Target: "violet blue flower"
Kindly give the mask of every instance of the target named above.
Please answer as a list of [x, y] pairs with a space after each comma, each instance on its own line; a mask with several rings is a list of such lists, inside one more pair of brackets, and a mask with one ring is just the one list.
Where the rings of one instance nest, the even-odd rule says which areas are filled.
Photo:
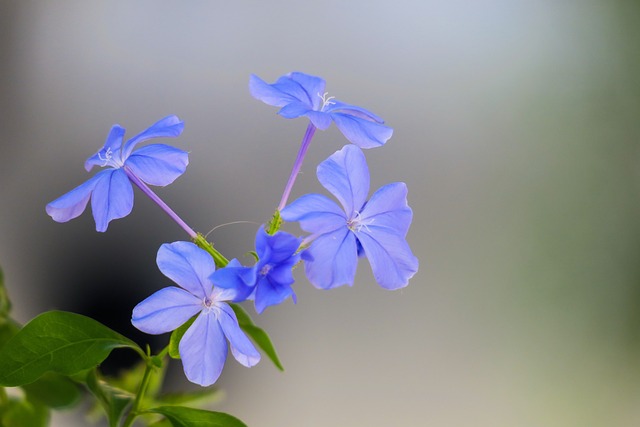
[[328, 95], [325, 91], [325, 79], [298, 72], [294, 72], [281, 77], [274, 84], [268, 84], [255, 75], [251, 75], [249, 84], [251, 95], [269, 105], [280, 107], [279, 114], [286, 118], [308, 117], [313, 125], [320, 130], [326, 130], [333, 121], [348, 140], [362, 148], [371, 148], [383, 145], [392, 135], [393, 129], [384, 125], [383, 119], [363, 108], [343, 103]]
[[312, 235], [305, 241], [311, 241], [310, 247], [302, 253], [307, 278], [318, 288], [327, 289], [347, 284], [353, 285], [359, 254], [368, 257], [376, 281], [385, 289], [397, 289], [405, 286], [418, 269], [418, 262], [406, 241], [406, 235], [412, 220], [412, 211], [407, 204], [407, 189], [405, 184], [400, 182], [386, 185], [377, 190], [370, 199], [366, 200], [369, 190], [369, 173], [363, 152], [355, 145], [347, 145], [319, 165], [317, 169], [317, 176], [322, 185], [338, 199], [343, 208], [325, 196], [317, 194], [305, 195], [288, 205], [280, 214], [285, 221], [299, 221], [301, 228]]
[[227, 267], [217, 270], [212, 277], [215, 283], [221, 283], [217, 286], [231, 286], [239, 290], [239, 295], [243, 298], [254, 300], [256, 311], [261, 314], [268, 306], [279, 304], [291, 296], [295, 304], [296, 296], [291, 286], [294, 282], [292, 271], [293, 267], [301, 260], [298, 250], [303, 240], [288, 233], [280, 231], [270, 236], [261, 225], [256, 235], [255, 244], [258, 261], [253, 267], [243, 267], [238, 264], [234, 265], [230, 263]]
[[236, 300], [237, 290], [231, 287], [214, 286], [211, 276], [215, 269], [214, 261], [208, 253], [189, 242], [176, 242], [162, 245], [157, 254], [157, 264], [162, 273], [180, 286], [161, 289], [140, 303], [133, 309], [132, 324], [141, 331], [151, 334], [162, 334], [175, 330], [196, 314], [197, 318], [187, 330], [179, 344], [179, 351], [185, 374], [189, 381], [204, 386], [211, 385], [219, 378], [228, 354], [228, 341], [233, 355], [238, 362], [247, 367], [255, 366], [260, 361], [260, 354], [238, 325], [238, 320], [233, 310], [226, 302]]
[[125, 129], [118, 125], [113, 126], [102, 149], [85, 162], [85, 169], [89, 172], [93, 166], [109, 167], [105, 170], [101, 171], [84, 183], [47, 205], [45, 210], [56, 222], [66, 222], [79, 216], [85, 209], [90, 198], [97, 232], [105, 232], [111, 220], [121, 218], [129, 214], [133, 207], [133, 190], [131, 181], [139, 186], [147, 184], [162, 186], [168, 185], [185, 172], [188, 161], [188, 153], [165, 144], [151, 144], [133, 152], [135, 145], [148, 139], [160, 137], [175, 137], [181, 134], [184, 124], [177, 116], [173, 115], [164, 118], [136, 136], [123, 143]]

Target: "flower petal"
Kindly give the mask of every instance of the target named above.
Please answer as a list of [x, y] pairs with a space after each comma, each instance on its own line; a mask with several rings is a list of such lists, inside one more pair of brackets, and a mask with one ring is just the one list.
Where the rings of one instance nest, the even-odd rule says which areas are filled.
[[323, 195], [317, 194], [309, 194], [301, 197], [285, 207], [281, 212], [282, 219], [290, 222], [295, 221], [299, 221], [302, 229], [310, 233], [325, 233], [336, 229], [343, 226], [347, 223], [347, 217], [340, 207], [333, 201]]
[[354, 280], [358, 260], [356, 238], [353, 234], [346, 226], [333, 232], [325, 234], [317, 238], [306, 251], [305, 262], [305, 272], [310, 282], [318, 288], [324, 289], [328, 289], [347, 284], [351, 286]]
[[175, 287], [167, 287], [156, 292], [135, 306], [132, 315], [132, 324], [138, 329], [149, 334], [160, 334], [172, 331], [179, 327], [197, 313], [202, 310], [202, 301], [190, 293], [182, 289]]
[[332, 118], [329, 114], [322, 112], [309, 110], [308, 112], [303, 115], [309, 118], [313, 125], [317, 128], [321, 130], [325, 130], [329, 128], [332, 122]]
[[328, 113], [342, 113], [354, 116], [366, 120], [376, 122], [382, 124], [384, 123], [384, 120], [370, 111], [360, 107], [344, 103], [340, 101], [333, 99], [324, 111]]
[[407, 202], [407, 187], [405, 183], [398, 182], [386, 185], [377, 190], [366, 204], [361, 213], [360, 222], [366, 226], [373, 225], [377, 227], [384, 227], [394, 231], [401, 236], [405, 238], [412, 220], [412, 211]]
[[214, 285], [214, 299], [217, 301], [227, 301], [238, 302], [246, 300], [254, 290], [255, 280], [255, 273], [253, 268], [242, 266], [237, 259], [233, 259], [223, 268], [217, 270], [209, 277]]
[[185, 172], [188, 162], [188, 153], [182, 150], [163, 144], [152, 144], [135, 151], [127, 160], [126, 165], [131, 171], [143, 181], [152, 185], [165, 186], [171, 183]]
[[202, 312], [194, 322], [187, 330], [179, 344], [179, 353], [182, 360], [184, 372], [189, 381], [202, 386], [208, 386], [214, 383], [219, 378], [225, 363], [228, 351], [227, 342], [213, 310], [209, 312]]
[[234, 312], [228, 304], [223, 303], [216, 306], [220, 309], [218, 321], [225, 335], [229, 342], [233, 356], [239, 363], [246, 367], [250, 367], [254, 366], [260, 361], [261, 355], [239, 326], [237, 318]]
[[102, 171], [69, 192], [51, 202], [46, 205], [46, 211], [52, 218], [55, 222], [66, 222], [77, 217], [83, 213], [94, 189], [97, 183], [101, 178], [101, 174], [106, 173], [111, 173], [108, 171]]
[[339, 129], [350, 142], [360, 147], [365, 149], [378, 147], [385, 144], [388, 139], [390, 139], [393, 133], [393, 129], [387, 126], [374, 122], [360, 118], [350, 114], [340, 113], [331, 113], [331, 116]]
[[90, 171], [94, 165], [102, 167], [106, 165], [107, 157], [106, 153], [109, 152], [111, 156], [120, 156], [120, 151], [122, 144], [123, 137], [125, 133], [125, 129], [116, 124], [111, 129], [101, 150], [87, 159], [84, 166], [85, 166], [86, 171]]
[[303, 73], [295, 72], [281, 77], [273, 84], [268, 84], [261, 79], [254, 75], [250, 75], [250, 81], [249, 86], [251, 95], [269, 105], [283, 107], [290, 103], [297, 102], [301, 103], [311, 110], [319, 110], [322, 93], [324, 93], [325, 81], [319, 77], [311, 76]]
[[131, 211], [133, 207], [133, 189], [129, 180], [125, 173], [122, 169], [112, 169], [99, 172], [100, 178], [96, 183], [91, 199], [93, 216], [96, 224], [96, 230], [100, 232], [106, 231], [110, 221], [127, 216]]
[[373, 226], [363, 227], [356, 235], [371, 266], [375, 279], [383, 288], [391, 290], [401, 288], [407, 286], [410, 278], [417, 272], [419, 263], [417, 258], [413, 254], [408, 244], [403, 236], [387, 228]]
[[346, 145], [340, 150], [336, 152], [318, 166], [317, 171], [317, 176], [322, 185], [336, 197], [342, 205], [346, 213], [348, 218], [353, 218], [356, 213], [362, 208], [366, 200], [369, 190], [369, 172], [364, 153], [357, 147], [353, 145]]
[[258, 77], [252, 74], [250, 77], [249, 87], [251, 95], [255, 98], [269, 105], [282, 107], [292, 102], [298, 101], [298, 99], [290, 94], [281, 89], [285, 89], [282, 84], [279, 88], [267, 83]]
[[190, 292], [201, 300], [210, 296], [213, 286], [210, 277], [215, 270], [215, 265], [212, 257], [193, 243], [180, 241], [169, 244], [163, 244], [158, 251], [156, 261], [159, 268], [162, 273], [184, 289]]
[[127, 160], [136, 144], [152, 138], [165, 137], [174, 137], [178, 136], [183, 132], [184, 124], [176, 115], [170, 115], [157, 122], [147, 129], [127, 141], [122, 148], [122, 160], [123, 162]]
[[280, 304], [290, 296], [294, 294], [293, 290], [290, 285], [286, 285], [278, 282], [270, 275], [265, 276], [257, 275], [258, 279], [256, 286], [255, 297], [255, 309], [260, 315], [268, 306]]
[[265, 230], [263, 226], [260, 226], [256, 234], [255, 245], [257, 254], [261, 261], [268, 258], [267, 262], [273, 264], [277, 264], [291, 259], [298, 249], [303, 239], [298, 238], [291, 234], [281, 231], [279, 231], [273, 235], [269, 235]]
[[312, 106], [312, 110], [319, 110], [321, 107], [322, 96], [324, 95], [326, 83], [324, 79], [314, 76], [299, 72], [293, 72], [287, 75], [291, 80], [299, 84], [309, 98]]

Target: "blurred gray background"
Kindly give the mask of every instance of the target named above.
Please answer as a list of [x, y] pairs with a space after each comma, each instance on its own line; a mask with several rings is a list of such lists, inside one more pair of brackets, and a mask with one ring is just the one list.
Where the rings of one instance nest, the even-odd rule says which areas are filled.
[[[234, 220], [265, 222], [278, 202], [307, 120], [287, 120], [248, 94], [248, 78], [252, 72], [269, 82], [294, 69], [325, 78], [331, 96], [375, 111], [396, 131], [386, 147], [366, 152], [374, 189], [393, 181], [406, 181], [415, 217], [408, 239], [422, 266], [408, 288], [394, 292], [383, 291], [373, 280], [366, 260], [361, 262], [355, 286], [326, 292], [314, 289], [300, 273], [296, 289], [300, 301], [267, 309], [256, 321], [270, 332], [287, 371], [280, 373], [266, 360], [250, 370], [229, 359], [219, 383], [227, 396], [213, 408], [235, 414], [253, 427], [319, 426], [482, 426], [493, 427], [640, 426], [640, 5], [634, 1], [479, 0], [475, 1], [332, 1], [48, 2], [0, 1], [0, 127], [0, 260], [19, 320], [24, 322], [46, 309], [63, 309], [91, 315], [144, 344], [149, 338], [134, 332], [129, 323], [132, 306], [169, 282], [155, 267], [155, 254], [161, 243], [187, 239], [185, 234], [137, 190], [133, 214], [110, 224], [107, 234], [96, 233], [90, 212], [71, 222], [58, 225], [45, 214], [44, 205], [88, 179], [82, 162], [99, 149], [114, 122], [126, 127], [130, 137], [168, 114], [177, 114], [187, 123], [182, 137], [165, 141], [191, 153], [188, 173], [158, 194], [194, 228], [202, 232]], [[323, 191], [315, 179], [315, 166], [347, 142], [335, 128], [317, 134], [293, 195]], [[256, 225], [239, 223], [215, 230], [209, 237], [228, 257], [239, 257], [252, 248]], [[86, 425], [85, 420], [63, 412], [54, 419], [59, 426]], [[190, 388], [176, 364], [170, 386], [176, 390]], [[120, 350], [113, 359], [126, 365], [128, 355]], [[167, 336], [151, 341], [157, 349], [166, 343]]]

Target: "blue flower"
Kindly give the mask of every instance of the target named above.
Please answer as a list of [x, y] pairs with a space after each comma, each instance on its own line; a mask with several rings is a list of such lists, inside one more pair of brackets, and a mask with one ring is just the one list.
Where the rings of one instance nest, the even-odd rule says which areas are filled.
[[362, 148], [371, 148], [383, 145], [392, 135], [393, 129], [384, 125], [384, 121], [378, 116], [363, 108], [343, 103], [328, 95], [325, 91], [325, 81], [321, 78], [298, 72], [294, 72], [281, 77], [274, 84], [268, 84], [256, 76], [251, 74], [249, 87], [251, 95], [269, 105], [281, 107], [279, 114], [286, 118], [308, 117], [313, 125], [320, 130], [326, 130], [333, 121], [348, 140]]
[[212, 385], [221, 374], [228, 352], [228, 340], [233, 355], [238, 362], [247, 367], [255, 366], [260, 361], [260, 354], [240, 328], [235, 313], [226, 302], [237, 300], [237, 290], [231, 287], [214, 286], [211, 276], [215, 269], [214, 261], [208, 253], [189, 242], [175, 242], [162, 245], [157, 254], [157, 264], [162, 273], [180, 286], [161, 289], [137, 305], [133, 310], [132, 323], [137, 329], [150, 334], [160, 334], [172, 331], [198, 313], [197, 318], [187, 330], [179, 344], [179, 351], [185, 374], [189, 381], [204, 386]]
[[188, 161], [188, 153], [165, 144], [152, 144], [132, 152], [136, 144], [152, 138], [163, 137], [175, 137], [181, 134], [184, 124], [173, 114], [159, 121], [143, 132], [123, 143], [125, 129], [117, 125], [113, 126], [102, 149], [85, 162], [85, 168], [88, 172], [95, 166], [108, 167], [84, 183], [57, 199], [47, 204], [46, 211], [56, 222], [66, 222], [79, 216], [85, 209], [90, 198], [97, 231], [105, 232], [111, 220], [121, 218], [129, 214], [133, 207], [133, 190], [130, 180], [139, 186], [145, 183], [160, 186], [168, 185], [185, 172]]
[[257, 313], [262, 313], [268, 306], [279, 304], [291, 296], [295, 304], [296, 296], [291, 286], [294, 282], [292, 271], [293, 267], [301, 260], [298, 252], [302, 239], [285, 232], [278, 232], [270, 236], [261, 225], [256, 235], [255, 244], [258, 261], [253, 267], [242, 267], [237, 263], [216, 271], [212, 277], [219, 286], [229, 286], [239, 290], [239, 298], [253, 299]]
[[312, 234], [307, 240], [312, 242], [302, 256], [305, 263], [305, 271], [309, 280], [318, 288], [327, 289], [346, 284], [352, 285], [355, 277], [358, 255], [367, 256], [376, 280], [384, 289], [396, 289], [406, 286], [418, 268], [418, 262], [406, 241], [406, 235], [412, 220], [412, 211], [407, 204], [407, 189], [405, 183], [393, 183], [382, 187], [367, 201], [369, 189], [369, 173], [363, 152], [356, 146], [348, 145], [318, 165], [317, 176], [322, 185], [336, 197], [342, 205], [342, 209], [334, 202], [323, 195], [311, 194], [303, 196], [286, 207], [280, 214], [285, 221], [299, 221], [302, 229]]

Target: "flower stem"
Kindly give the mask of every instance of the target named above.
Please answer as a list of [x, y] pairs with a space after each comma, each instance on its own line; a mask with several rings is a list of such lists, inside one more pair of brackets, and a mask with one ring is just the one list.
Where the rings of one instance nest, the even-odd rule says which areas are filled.
[[206, 239], [201, 233], [197, 233], [193, 240], [196, 245], [201, 248], [208, 252], [213, 258], [215, 263], [218, 268], [222, 268], [226, 266], [229, 262], [229, 260], [213, 247], [213, 245], [209, 242]]
[[287, 183], [279, 205], [278, 206], [278, 211], [281, 211], [286, 205], [288, 199], [298, 174], [299, 174], [302, 164], [308, 148], [317, 128], [311, 123], [309, 123], [304, 136], [290, 175], [289, 179]]
[[140, 406], [150, 382], [151, 376], [151, 372], [153, 369], [153, 365], [150, 360], [147, 360], [146, 367], [138, 392], [131, 408], [123, 424], [123, 427], [131, 427], [135, 418], [138, 414]]
[[187, 232], [191, 238], [195, 240], [198, 234], [181, 219], [172, 209], [151, 190], [148, 185], [141, 180], [125, 166], [123, 169], [131, 181], [137, 186], [149, 197], [183, 229]]

